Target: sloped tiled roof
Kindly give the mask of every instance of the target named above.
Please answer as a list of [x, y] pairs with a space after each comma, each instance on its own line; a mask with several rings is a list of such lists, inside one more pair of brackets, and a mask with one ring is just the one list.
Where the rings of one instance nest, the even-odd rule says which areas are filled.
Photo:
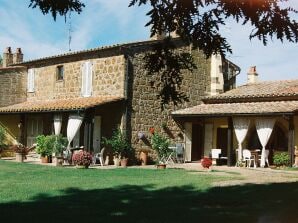
[[281, 114], [298, 113], [298, 80], [285, 80], [283, 81], [272, 81], [260, 82], [253, 84], [244, 85], [222, 94], [205, 98], [202, 104], [189, 108], [176, 111], [171, 114], [174, 116], [217, 116], [238, 115]]
[[288, 113], [292, 113], [298, 110], [298, 101], [275, 101], [273, 102], [261, 102], [239, 103], [232, 103], [210, 104], [203, 104], [189, 108], [172, 112], [172, 115], [177, 116], [205, 116], [209, 115], [214, 116], [239, 115], [244, 114], [242, 115], [273, 114], [283, 113], [282, 114]]
[[21, 103], [12, 105], [5, 107], [1, 107], [0, 109], [0, 113], [15, 113], [30, 112], [63, 111], [68, 111], [83, 110], [101, 105], [112, 102], [122, 100], [123, 98], [124, 97], [116, 96], [99, 96], [97, 97], [76, 98], [72, 99], [59, 99], [39, 101], [28, 101]]
[[214, 102], [216, 103], [221, 100], [226, 101], [236, 101], [239, 99], [244, 99], [248, 100], [250, 99], [267, 98], [271, 100], [282, 97], [298, 96], [298, 79], [297, 80], [293, 80], [271, 81], [267, 81], [250, 84], [243, 85], [227, 92], [218, 95], [205, 98], [203, 102], [210, 103]]

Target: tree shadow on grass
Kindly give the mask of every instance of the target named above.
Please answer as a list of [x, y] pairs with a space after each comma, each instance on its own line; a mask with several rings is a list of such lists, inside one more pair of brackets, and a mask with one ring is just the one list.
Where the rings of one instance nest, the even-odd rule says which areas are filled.
[[297, 203], [298, 199], [298, 183], [278, 183], [280, 184], [258, 185], [249, 184], [249, 185], [212, 188], [206, 191], [199, 191], [190, 186], [159, 189], [154, 189], [153, 185], [139, 186], [133, 186], [129, 185], [113, 188], [90, 190], [81, 190], [74, 188], [70, 188], [64, 191], [64, 196], [50, 197], [45, 194], [40, 194], [28, 202], [13, 202], [0, 204], [0, 212], [1, 222], [106, 222], [137, 222], [141, 223], [152, 222], [156, 223], [163, 222], [177, 223], [194, 222], [266, 222], [270, 223], [279, 222], [293, 223], [298, 221]]

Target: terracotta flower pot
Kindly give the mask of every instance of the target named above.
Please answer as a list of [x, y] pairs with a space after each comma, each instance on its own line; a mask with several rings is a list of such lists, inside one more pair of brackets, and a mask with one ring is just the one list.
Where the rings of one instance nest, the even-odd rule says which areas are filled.
[[18, 162], [23, 162], [24, 160], [24, 154], [20, 153], [15, 153], [17, 163]]
[[157, 164], [157, 169], [166, 169], [166, 164]]
[[142, 166], [147, 165], [148, 156], [148, 152], [141, 151], [140, 153], [140, 157], [141, 163]]
[[128, 159], [126, 158], [122, 158], [120, 162], [121, 162], [121, 166], [123, 167], [127, 167], [128, 161]]
[[48, 157], [46, 155], [45, 157], [41, 156], [40, 159], [41, 159], [41, 163], [48, 163]]

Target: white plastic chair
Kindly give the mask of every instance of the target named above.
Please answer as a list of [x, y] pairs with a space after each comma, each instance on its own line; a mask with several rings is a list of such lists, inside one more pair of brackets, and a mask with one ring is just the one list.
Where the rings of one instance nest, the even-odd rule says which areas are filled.
[[97, 159], [98, 160], [100, 161], [100, 165], [102, 166], [106, 163], [103, 162], [105, 161], [104, 157], [104, 153], [106, 149], [105, 147], [101, 149], [100, 153], [96, 153], [93, 157], [93, 164], [96, 164]]
[[177, 162], [181, 162], [179, 163], [185, 162], [184, 155], [184, 148], [183, 144], [179, 143], [176, 144], [176, 149], [175, 153]]
[[252, 153], [248, 150], [246, 149], [245, 149], [242, 151], [243, 155], [243, 162], [244, 160], [247, 164], [247, 168], [248, 166], [250, 169], [251, 165], [251, 162], [253, 162], [254, 166], [255, 169], [256, 167], [255, 156], [250, 154]]
[[221, 150], [222, 149], [211, 149], [211, 158], [214, 159], [219, 159], [220, 158]]

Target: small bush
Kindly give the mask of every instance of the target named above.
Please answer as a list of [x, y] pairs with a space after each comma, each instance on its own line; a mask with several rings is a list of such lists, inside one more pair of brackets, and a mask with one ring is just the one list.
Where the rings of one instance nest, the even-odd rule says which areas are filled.
[[74, 164], [76, 165], [88, 167], [92, 162], [92, 158], [91, 154], [85, 151], [81, 151], [83, 150], [79, 151], [79, 152], [74, 154], [72, 158]]
[[290, 157], [288, 153], [286, 152], [276, 152], [275, 154], [274, 152], [273, 161], [274, 165], [279, 166], [290, 166]]
[[203, 168], [208, 168], [208, 170], [211, 165], [212, 167], [212, 160], [209, 158], [203, 158], [201, 161], [201, 166], [202, 164]]

